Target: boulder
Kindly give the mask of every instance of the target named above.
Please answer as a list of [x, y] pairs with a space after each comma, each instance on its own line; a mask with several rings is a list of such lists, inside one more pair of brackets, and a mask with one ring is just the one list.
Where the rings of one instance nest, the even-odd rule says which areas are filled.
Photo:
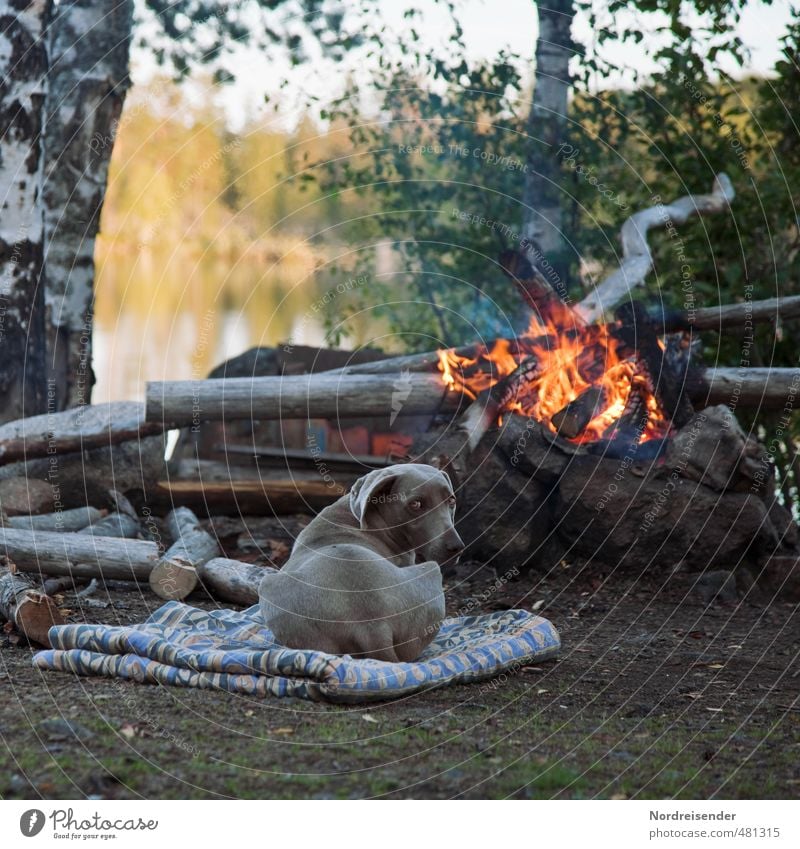
[[42, 480], [28, 478], [20, 476], [13, 476], [0, 481], [0, 510], [8, 516], [13, 516], [37, 514], [52, 512], [54, 508], [54, 492], [51, 485]]
[[550, 488], [519, 468], [512, 468], [503, 453], [494, 448], [489, 438], [482, 441], [470, 457], [469, 471], [457, 494], [456, 527], [467, 547], [463, 557], [479, 560], [506, 568], [517, 567], [523, 569], [531, 568], [541, 553], [551, 531], [552, 525], [548, 501]]
[[779, 536], [769, 520], [767, 508], [762, 499], [751, 493], [719, 492], [705, 485], [686, 480], [662, 466], [637, 476], [621, 462], [587, 456], [574, 458], [559, 482], [556, 510], [558, 534], [576, 553], [608, 563], [640, 567], [674, 568], [683, 560], [689, 568], [703, 569], [717, 565], [731, 569], [744, 560], [752, 562], [775, 550], [779, 543]]

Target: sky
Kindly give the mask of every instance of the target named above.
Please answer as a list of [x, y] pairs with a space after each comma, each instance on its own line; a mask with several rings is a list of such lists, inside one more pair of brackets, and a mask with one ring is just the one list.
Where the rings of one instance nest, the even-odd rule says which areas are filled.
[[[339, 93], [346, 70], [332, 63], [315, 62], [292, 69], [282, 57], [274, 54], [266, 56], [253, 50], [241, 50], [236, 58], [235, 70], [237, 81], [219, 96], [232, 128], [239, 129], [248, 120], [292, 126], [302, 113], [306, 95], [311, 92], [325, 102]], [[537, 17], [533, 0], [459, 0], [458, 17], [463, 29], [469, 59], [492, 58], [504, 47], [527, 58], [533, 56], [537, 34]], [[752, 55], [745, 71], [749, 74], [768, 75], [780, 53], [779, 40], [786, 28], [792, 6], [800, 4], [800, 0], [777, 0], [770, 4], [754, 0], [744, 8], [738, 27], [738, 34]], [[380, 0], [384, 20], [397, 29], [403, 26], [403, 10], [413, 5], [424, 10], [424, 38], [431, 45], [442, 43], [448, 31], [447, 18], [440, 5], [431, 0]], [[624, 45], [617, 77], [609, 82], [619, 85], [631, 85], [633, 76], [624, 66], [646, 72], [653, 67], [648, 55], [655, 42], [647, 39], [639, 45]], [[153, 76], [156, 69], [148, 56], [140, 52], [134, 58], [134, 81], [143, 83]], [[281, 93], [282, 109], [278, 117], [264, 103], [264, 95], [278, 93], [281, 79], [290, 78], [290, 85]], [[577, 17], [573, 27], [573, 36], [581, 43], [593, 38], [587, 22]], [[353, 56], [350, 69], [369, 78], [369, 64]], [[208, 91], [196, 86], [193, 96], [200, 101], [208, 96]], [[731, 63], [725, 70], [736, 76], [743, 72]]]

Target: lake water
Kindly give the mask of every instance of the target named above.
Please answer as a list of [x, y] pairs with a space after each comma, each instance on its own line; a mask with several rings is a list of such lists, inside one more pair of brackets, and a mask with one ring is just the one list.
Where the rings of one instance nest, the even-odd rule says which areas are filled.
[[271, 346], [290, 341], [296, 344], [323, 345], [326, 339], [318, 316], [310, 307], [320, 296], [311, 261], [306, 257], [300, 262], [282, 264], [278, 270], [251, 258], [206, 253], [193, 257], [194, 249], [177, 249], [163, 261], [117, 241], [110, 245], [98, 241], [95, 322], [93, 338], [96, 381], [92, 401], [143, 400], [146, 381], [204, 378], [215, 365], [256, 345]]

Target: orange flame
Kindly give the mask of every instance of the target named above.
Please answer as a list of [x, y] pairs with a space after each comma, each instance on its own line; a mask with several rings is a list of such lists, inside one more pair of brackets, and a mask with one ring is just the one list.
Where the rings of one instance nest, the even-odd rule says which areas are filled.
[[[592, 386], [602, 391], [601, 400], [593, 417], [581, 434], [571, 441], [577, 444], [602, 439], [605, 431], [622, 415], [631, 390], [635, 364], [632, 360], [619, 357], [616, 343], [605, 325], [575, 326], [567, 330], [550, 326], [545, 331], [533, 321], [529, 332], [513, 342], [505, 339], [496, 340], [490, 348], [479, 348], [475, 358], [462, 356], [452, 349], [438, 351], [439, 366], [444, 384], [472, 399], [513, 371], [522, 360], [531, 355], [537, 357], [542, 374], [525, 386], [523, 396], [503, 412], [518, 412], [535, 418], [557, 433], [551, 418]], [[666, 436], [669, 425], [654, 395], [648, 394], [646, 400], [649, 417], [640, 441]]]

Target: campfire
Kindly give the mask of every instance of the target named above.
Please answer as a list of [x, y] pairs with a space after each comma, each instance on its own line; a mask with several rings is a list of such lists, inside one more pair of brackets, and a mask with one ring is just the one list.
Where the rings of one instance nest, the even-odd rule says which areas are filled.
[[503, 413], [512, 412], [536, 419], [555, 433], [576, 444], [614, 439], [622, 428], [639, 442], [667, 437], [670, 424], [648, 381], [637, 369], [636, 357], [626, 356], [624, 343], [614, 336], [614, 328], [604, 324], [587, 326], [573, 322], [573, 327], [544, 326], [534, 318], [528, 331], [514, 342], [500, 339], [478, 351], [474, 357], [461, 356], [453, 349], [439, 351], [439, 368], [445, 385], [473, 400], [516, 372], [523, 362], [531, 366], [526, 379], [520, 382], [516, 393], [499, 412], [501, 424]]

